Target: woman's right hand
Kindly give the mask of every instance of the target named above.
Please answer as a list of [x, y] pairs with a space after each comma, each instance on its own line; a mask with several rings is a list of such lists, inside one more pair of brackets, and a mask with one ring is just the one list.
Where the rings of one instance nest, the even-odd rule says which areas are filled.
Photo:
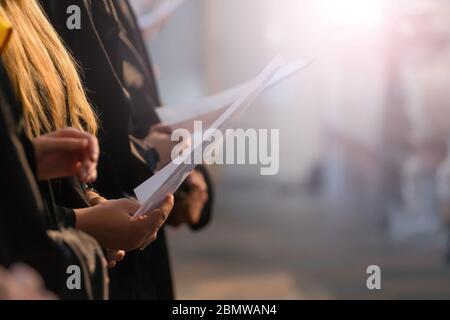
[[123, 250], [130, 251], [145, 247], [155, 240], [158, 232], [167, 219], [173, 207], [174, 203], [173, 195], [168, 195], [164, 202], [159, 208], [141, 216], [135, 218], [131, 216], [138, 210], [140, 206], [138, 202], [129, 199], [109, 200], [93, 207], [75, 210], [76, 218], [76, 228], [94, 237], [102, 247], [114, 250]]
[[32, 141], [34, 146], [36, 158], [37, 170], [37, 178], [40, 180], [47, 180], [71, 176], [77, 176], [81, 182], [91, 183], [95, 181], [97, 177], [97, 164], [99, 156], [99, 147], [97, 138], [94, 136], [74, 128], [65, 128], [37, 137]]

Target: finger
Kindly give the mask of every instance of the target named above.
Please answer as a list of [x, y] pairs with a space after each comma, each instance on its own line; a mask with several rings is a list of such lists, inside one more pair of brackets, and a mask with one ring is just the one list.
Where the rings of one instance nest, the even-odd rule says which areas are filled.
[[190, 176], [188, 180], [187, 181], [188, 186], [192, 188], [201, 190], [203, 186], [202, 185], [198, 178], [197, 178], [194, 176]]
[[87, 182], [86, 180], [87, 183], [92, 183], [96, 181], [97, 179], [97, 170], [95, 170], [89, 174], [87, 178]]
[[88, 172], [87, 176], [88, 178], [91, 182], [96, 180], [97, 176], [97, 171], [96, 167], [91, 167]]
[[137, 218], [136, 221], [140, 226], [146, 235], [149, 233], [152, 233], [158, 230], [163, 225], [165, 220], [166, 220], [166, 215], [160, 208], [153, 210], [150, 212], [142, 215]]
[[96, 138], [90, 134], [74, 128], [64, 128], [66, 129], [62, 129], [58, 130], [46, 135], [48, 137], [54, 139], [59, 139], [70, 138], [79, 140], [83, 140], [83, 139], [88, 141], [88, 143], [95, 143]]
[[125, 256], [125, 251], [121, 250], [107, 250], [107, 256], [108, 264], [108, 268], [114, 268], [117, 264], [117, 262], [119, 262], [123, 260]]
[[163, 220], [165, 221], [169, 215], [169, 214], [172, 210], [174, 205], [174, 197], [172, 194], [168, 194], [164, 200], [158, 208], [144, 214], [139, 217], [135, 218], [138, 219], [144, 220], [150, 218], [150, 219], [154, 219], [154, 217], [159, 215], [162, 214], [164, 218]]
[[186, 198], [185, 199], [186, 203], [194, 203], [200, 201], [202, 197], [202, 191], [199, 190], [201, 189], [191, 189], [189, 193], [188, 193]]
[[53, 137], [63, 138], [67, 137], [70, 138], [87, 139], [90, 135], [90, 134], [75, 128], [71, 127], [66, 127], [68, 128], [61, 129], [51, 132], [51, 133], [47, 135]]
[[150, 215], [148, 217], [146, 221], [146, 227], [147, 232], [140, 246], [141, 249], [144, 249], [149, 245], [155, 241], [156, 241], [158, 232], [164, 224], [165, 219], [164, 218], [164, 214], [160, 211], [162, 210], [157, 209]]
[[147, 247], [151, 243], [156, 240], [156, 235], [163, 225], [167, 218], [167, 214], [166, 214], [160, 209], [155, 209], [150, 213], [142, 216], [140, 220], [141, 225], [144, 229], [143, 230], [145, 234], [142, 242], [139, 246], [141, 249]]
[[89, 159], [97, 165], [98, 159], [99, 159], [100, 149], [98, 140], [95, 136], [91, 135], [89, 135], [88, 139], [89, 143], [88, 147], [89, 151]]
[[171, 135], [173, 131], [169, 124], [168, 125], [164, 123], [160, 123], [151, 127], [150, 132], [156, 132], [163, 133]]
[[83, 174], [81, 173], [77, 175], [77, 176], [80, 181], [80, 182], [85, 183], [89, 183], [87, 184], [94, 183], [97, 179], [97, 173], [95, 172], [87, 174]]
[[[130, 199], [125, 198], [123, 199], [118, 200], [119, 204], [123, 209], [125, 211], [131, 216], [135, 216], [133, 215], [139, 210], [140, 206], [140, 205], [137, 201]], [[132, 220], [134, 219], [133, 217]]]
[[88, 142], [88, 146], [87, 144], [89, 154], [89, 158], [95, 162], [98, 160], [99, 152], [99, 148], [98, 139], [94, 136], [90, 134], [74, 128], [69, 127], [64, 129], [58, 130], [49, 134], [50, 137], [59, 138], [65, 138], [86, 139]]
[[149, 233], [144, 239], [139, 246], [139, 249], [142, 251], [151, 244], [155, 241], [156, 241], [157, 237], [157, 233]]
[[196, 188], [202, 191], [202, 192], [206, 192], [207, 190], [207, 185], [205, 180], [201, 174], [196, 171], [193, 171], [187, 180], [188, 185], [192, 188]]
[[85, 138], [88, 142], [86, 147], [84, 156], [86, 160], [96, 165], [98, 161], [100, 152], [98, 140], [95, 136], [89, 134], [85, 134], [84, 140]]
[[196, 205], [203, 202], [202, 201], [202, 200], [204, 196], [204, 192], [199, 189], [192, 189], [189, 193], [187, 198], [186, 199], [186, 203], [190, 205]]
[[79, 135], [83, 133], [81, 130], [73, 128], [74, 127], [67, 127], [65, 128], [56, 130], [49, 133], [44, 136], [51, 137], [59, 137], [57, 138], [64, 137], [75, 137], [79, 138], [83, 136]]
[[193, 189], [192, 186], [188, 194], [188, 196], [189, 198], [195, 201], [204, 201], [205, 198], [208, 198], [208, 192], [200, 185], [196, 185]]
[[186, 182], [189, 186], [193, 186], [195, 182], [195, 176], [194, 172], [195, 171], [191, 172], [186, 180]]
[[88, 141], [86, 139], [64, 138], [52, 138], [47, 140], [48, 143], [42, 144], [42, 151], [47, 152], [59, 152], [76, 153], [80, 153], [81, 157], [84, 150], [88, 145]]
[[97, 165], [91, 162], [84, 162], [81, 167], [79, 167], [76, 173], [81, 182], [90, 183], [95, 181], [97, 176]]
[[69, 174], [75, 174], [79, 175], [79, 173], [81, 173], [83, 169], [83, 166], [81, 162], [79, 161], [78, 161], [74, 163], [69, 163], [67, 168], [65, 169], [67, 170]]
[[172, 210], [174, 205], [174, 197], [172, 194], [168, 194], [165, 199], [161, 206], [160, 205], [160, 209], [166, 216], [166, 220], [167, 218], [167, 217]]
[[89, 167], [84, 163], [78, 168], [77, 173], [76, 171], [77, 176], [81, 182], [87, 182], [88, 178], [89, 178]]
[[[144, 214], [138, 217], [134, 217], [133, 220], [136, 224], [136, 228], [143, 228], [142, 231], [147, 235], [148, 233], [152, 234], [157, 231], [162, 227], [164, 223], [167, 219], [174, 205], [174, 198], [171, 194], [166, 197], [165, 201], [161, 204], [160, 208], [154, 210], [149, 213]], [[148, 236], [144, 237], [147, 238]]]
[[145, 250], [146, 246], [147, 247], [155, 241], [156, 241], [157, 237], [157, 236], [156, 232], [155, 234], [152, 234], [146, 238], [146, 240], [142, 242], [142, 243], [139, 247], [141, 251]]
[[155, 234], [148, 238], [149, 239], [145, 242], [144, 242], [140, 248], [142, 249], [140, 250], [145, 250], [146, 248], [157, 240], [157, 234]]
[[202, 195], [202, 201], [204, 205], [206, 202], [208, 202], [209, 198], [209, 196], [207, 192], [203, 192]]
[[194, 171], [195, 173], [195, 180], [196, 184], [199, 188], [199, 189], [203, 191], [207, 191], [208, 187], [204, 177], [202, 174], [196, 171]]
[[79, 173], [83, 176], [83, 181], [81, 182], [91, 183], [95, 181], [97, 177], [97, 165], [91, 162], [87, 162], [80, 171]]
[[200, 221], [201, 215], [201, 210], [195, 210], [194, 212], [189, 215], [188, 220], [189, 220], [188, 223], [190, 225], [196, 225]]
[[116, 259], [114, 259], [118, 262], [122, 261], [125, 257], [126, 256], [126, 252], [123, 250], [119, 250], [118, 252], [117, 250]]
[[200, 176], [199, 179], [199, 187], [201, 191], [206, 192], [208, 191], [208, 186], [204, 178], [202, 177], [204, 176]]

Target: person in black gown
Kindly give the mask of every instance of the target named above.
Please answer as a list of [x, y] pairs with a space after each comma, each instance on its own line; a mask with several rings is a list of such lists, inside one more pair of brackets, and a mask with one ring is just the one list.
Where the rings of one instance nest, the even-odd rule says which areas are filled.
[[[26, 1], [21, 0], [16, 2], [2, 2], [0, 8], [3, 16], [9, 17], [18, 31], [12, 35], [11, 45], [6, 49], [2, 59], [6, 69], [14, 78], [12, 89], [7, 92], [27, 107], [19, 108], [26, 114], [23, 122], [27, 130], [22, 130], [23, 144], [30, 140], [41, 145], [47, 140], [56, 138], [51, 129], [69, 125], [78, 119], [72, 115], [83, 115], [80, 111], [91, 112], [89, 104], [85, 100], [83, 110], [79, 109], [83, 103], [84, 92], [79, 81], [73, 62], [34, 0]], [[67, 243], [76, 257], [94, 251], [89, 257], [97, 257], [102, 260], [103, 256], [97, 242], [93, 239], [74, 228], [84, 231], [92, 235], [106, 248], [116, 249], [123, 248], [131, 250], [144, 246], [153, 241], [157, 231], [168, 216], [172, 206], [172, 200], [169, 196], [160, 209], [134, 220], [130, 215], [140, 206], [136, 202], [128, 199], [110, 201], [104, 200], [91, 208], [90, 199], [84, 199], [87, 192], [76, 178], [63, 178], [60, 183], [54, 179], [68, 174], [49, 176], [40, 176], [39, 166], [36, 167], [35, 177], [41, 181], [41, 190], [45, 200], [43, 204], [46, 213], [43, 218], [44, 227], [58, 244]], [[30, 134], [30, 120], [33, 116], [34, 107], [47, 109], [42, 112], [43, 116], [37, 121], [39, 125], [38, 130]], [[24, 148], [31, 163], [34, 156], [40, 155], [41, 149]], [[62, 124], [54, 121], [50, 116], [54, 111], [63, 113]], [[73, 129], [60, 129], [55, 135], [67, 134], [73, 135], [75, 131], [79, 134], [84, 133]], [[85, 266], [87, 273], [93, 273], [94, 260], [89, 262], [75, 264]], [[50, 99], [54, 88], [62, 88], [59, 100]], [[85, 177], [85, 181], [92, 181], [96, 178], [91, 171], [92, 165]], [[83, 117], [77, 122], [82, 131], [89, 118]], [[51, 167], [56, 168], [62, 163], [54, 158]], [[95, 298], [91, 285], [89, 298]], [[74, 106], [72, 92], [78, 100]], [[90, 150], [92, 146], [88, 143], [84, 148]], [[95, 165], [99, 152], [95, 152]], [[48, 127], [40, 126], [48, 121]], [[65, 281], [58, 281], [61, 285], [65, 286]], [[40, 44], [32, 48], [31, 43]], [[31, 59], [40, 62], [32, 64]], [[30, 101], [39, 105], [30, 105]], [[84, 248], [87, 243], [90, 249]], [[30, 68], [26, 67], [29, 62]], [[73, 107], [78, 109], [74, 112]]]
[[[99, 174], [95, 187], [102, 195], [113, 198], [133, 194], [133, 189], [153, 174], [163, 156], [155, 144], [145, 142], [152, 141], [151, 136], [159, 133], [157, 129], [159, 121], [153, 109], [160, 104], [151, 63], [133, 12], [128, 1], [118, 0], [79, 1], [65, 0], [40, 0], [50, 20], [71, 51], [83, 70], [83, 77], [90, 99], [98, 110], [101, 126], [99, 137], [102, 151], [99, 162]], [[127, 254], [127, 258], [111, 271], [111, 297], [121, 299], [174, 299], [167, 246], [164, 233], [160, 231], [158, 239], [143, 252], [132, 252]], [[213, 200], [212, 184], [205, 169], [200, 166], [193, 175], [198, 183], [186, 184], [176, 199], [175, 210], [171, 216], [173, 225], [187, 223], [196, 231], [207, 225], [210, 219]], [[66, 26], [67, 15], [66, 10], [69, 5], [77, 5], [81, 8], [82, 30], [69, 30]], [[133, 81], [133, 77], [138, 77], [140, 81]], [[170, 133], [166, 141], [170, 143]], [[141, 140], [143, 144], [135, 144]]]
[[[36, 156], [38, 146], [26, 138], [23, 128], [22, 113], [22, 108], [13, 93], [7, 73], [0, 59], [0, 146], [2, 153], [0, 160], [0, 178], [2, 182], [0, 208], [0, 265], [7, 268], [18, 263], [27, 264], [36, 270], [44, 280], [45, 286], [59, 297], [64, 299], [102, 299], [107, 297], [107, 293], [104, 289], [105, 282], [102, 255], [97, 255], [95, 266], [94, 276], [89, 281], [94, 290], [88, 293], [83, 286], [82, 290], [70, 291], [66, 285], [67, 275], [66, 270], [69, 265], [84, 265], [83, 257], [75, 254], [73, 247], [63, 242], [55, 241], [47, 234], [45, 226], [47, 218], [55, 214], [45, 207], [35, 178], [42, 170], [38, 168], [43, 165]], [[67, 150], [66, 159], [70, 159], [71, 154]], [[59, 156], [60, 161], [64, 161], [64, 156]], [[68, 144], [63, 138], [63, 143]], [[59, 149], [58, 154], [63, 154]]]

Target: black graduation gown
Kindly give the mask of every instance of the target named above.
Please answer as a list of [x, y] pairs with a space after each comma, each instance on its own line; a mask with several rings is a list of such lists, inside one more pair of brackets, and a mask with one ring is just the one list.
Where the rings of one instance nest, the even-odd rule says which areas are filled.
[[[71, 51], [75, 58], [80, 63], [83, 73], [83, 78], [90, 100], [96, 108], [99, 115], [101, 125], [99, 136], [101, 151], [98, 170], [98, 180], [94, 187], [106, 198], [118, 198], [133, 194], [133, 189], [152, 175], [148, 165], [132, 151], [129, 136], [131, 132], [130, 119], [131, 102], [127, 91], [123, 86], [115, 71], [111, 61], [117, 59], [107, 53], [99, 34], [117, 34], [117, 29], [111, 27], [115, 18], [111, 14], [111, 2], [101, 0], [91, 1], [85, 0], [42, 0], [42, 4], [52, 23]], [[126, 259], [111, 271], [111, 299], [173, 299], [173, 293], [168, 254], [163, 230], [155, 241], [143, 252], [136, 251], [127, 254]], [[82, 10], [82, 30], [67, 30], [66, 25], [66, 10], [68, 5], [78, 5]], [[118, 54], [118, 50], [109, 54]]]
[[83, 299], [87, 298], [85, 290], [69, 291], [66, 285], [67, 276], [66, 271], [69, 265], [80, 265], [80, 262], [69, 247], [62, 243], [53, 241], [46, 233], [45, 223], [53, 219], [54, 212], [46, 211], [34, 175], [36, 169], [33, 145], [25, 136], [22, 124], [22, 110], [13, 93], [5, 70], [0, 59], [0, 148], [1, 152], [0, 161], [0, 178], [1, 183], [0, 202], [0, 265], [8, 267], [16, 263], [24, 263], [34, 268], [43, 278], [47, 288], [62, 298], [71, 299]]
[[22, 144], [23, 132], [21, 125], [21, 110], [13, 96], [6, 73], [0, 61], [0, 146], [1, 150], [0, 163], [1, 198], [0, 205], [0, 265], [8, 267], [12, 264], [20, 262], [26, 263], [36, 269], [45, 278], [47, 287], [54, 291], [59, 291], [60, 287], [58, 282], [61, 278], [63, 267], [62, 258], [57, 247], [48, 237], [43, 226], [45, 218], [43, 204], [27, 156], [30, 160], [32, 167], [34, 162], [33, 149], [30, 143]]
[[[153, 66], [134, 12], [128, 0], [115, 0], [113, 4], [119, 30], [120, 39], [118, 48], [114, 38], [106, 36], [102, 37], [104, 43], [108, 51], [119, 50], [120, 55], [112, 55], [117, 58], [111, 61], [122, 83], [126, 88], [129, 94], [131, 102], [131, 128], [133, 136], [140, 138], [144, 138], [152, 125], [160, 122], [154, 110], [155, 107], [161, 106], [160, 99], [153, 70]], [[199, 166], [195, 169], [202, 174], [208, 186], [209, 199], [204, 208], [202, 214], [200, 222], [190, 227], [194, 230], [200, 230], [208, 224], [212, 215], [212, 208], [214, 200], [214, 194], [213, 185], [205, 166]], [[181, 187], [185, 189], [186, 185]]]

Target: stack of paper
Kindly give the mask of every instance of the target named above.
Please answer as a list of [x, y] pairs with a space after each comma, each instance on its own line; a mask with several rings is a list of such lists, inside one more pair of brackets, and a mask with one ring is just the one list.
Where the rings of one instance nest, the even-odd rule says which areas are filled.
[[[208, 147], [217, 142], [212, 139], [212, 134], [211, 130], [207, 130], [203, 139], [193, 139], [194, 143], [189, 151], [180, 156], [148, 180], [134, 190], [138, 200], [142, 205], [140, 209], [136, 212], [136, 216], [147, 213], [158, 207], [165, 198], [167, 194], [175, 192], [196, 166], [196, 164], [187, 164], [186, 159], [191, 159], [200, 149]], [[247, 84], [243, 90], [239, 94], [234, 103], [224, 111], [214, 123], [210, 127], [210, 129], [216, 129], [223, 132], [231, 126], [234, 119], [247, 109], [264, 90], [273, 78], [276, 72], [280, 70], [281, 64], [281, 60], [278, 56], [267, 66], [261, 74]]]

